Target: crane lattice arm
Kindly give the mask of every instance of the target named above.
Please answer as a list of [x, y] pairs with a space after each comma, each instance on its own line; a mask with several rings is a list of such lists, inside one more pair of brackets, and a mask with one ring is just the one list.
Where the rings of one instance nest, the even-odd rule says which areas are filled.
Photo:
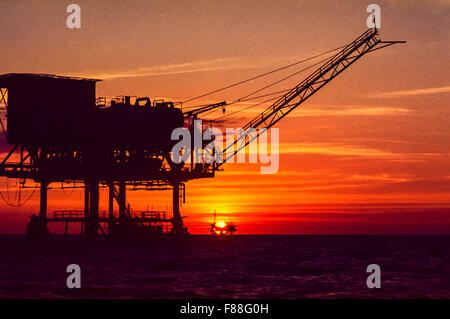
[[261, 134], [266, 130], [256, 130], [254, 134], [250, 137], [246, 136], [245, 132], [250, 129], [263, 128], [268, 129], [274, 125], [314, 94], [321, 88], [328, 83], [364, 55], [369, 52], [389, 46], [396, 43], [405, 43], [405, 41], [382, 41], [377, 38], [378, 32], [376, 28], [368, 30], [351, 43], [346, 46], [336, 54], [325, 61], [322, 65], [299, 84], [293, 88], [277, 100], [269, 107], [243, 127], [244, 134], [240, 135], [231, 145], [227, 146], [223, 152], [225, 156], [224, 162], [218, 163], [216, 167], [220, 167]]

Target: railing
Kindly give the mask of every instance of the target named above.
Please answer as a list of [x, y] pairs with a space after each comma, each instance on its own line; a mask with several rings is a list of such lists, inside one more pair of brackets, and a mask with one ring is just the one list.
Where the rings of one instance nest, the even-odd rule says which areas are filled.
[[[164, 211], [144, 211], [146, 212], [141, 212], [138, 217], [145, 219], [166, 220], [166, 212]], [[136, 215], [135, 213], [134, 215]]]
[[[53, 212], [53, 217], [56, 218], [85, 218], [84, 210], [58, 210]], [[99, 211], [99, 218], [108, 218], [109, 214], [107, 211]]]
[[107, 105], [107, 101], [105, 97], [97, 97], [96, 100], [96, 106], [101, 107], [106, 107]]
[[[138, 213], [130, 213], [129, 217], [134, 218], [138, 218], [150, 220], [157, 220], [161, 221], [166, 220], [166, 211], [145, 211]], [[53, 212], [53, 218], [64, 219], [81, 218], [85, 218], [84, 210], [57, 210]], [[99, 211], [99, 218], [104, 219], [109, 218], [109, 211]], [[118, 211], [114, 211], [113, 214], [115, 217], [118, 216]]]

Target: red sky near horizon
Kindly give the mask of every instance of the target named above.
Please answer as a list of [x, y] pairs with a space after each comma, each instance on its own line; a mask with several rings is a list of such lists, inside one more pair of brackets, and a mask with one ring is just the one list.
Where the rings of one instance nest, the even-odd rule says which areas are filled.
[[[220, 218], [233, 220], [238, 226], [238, 233], [313, 234], [361, 234], [450, 233], [450, 118], [449, 114], [450, 82], [450, 0], [434, 1], [377, 1], [382, 10], [380, 36], [382, 40], [407, 40], [407, 44], [394, 46], [366, 55], [277, 125], [280, 131], [280, 167], [277, 174], [260, 175], [260, 164], [229, 164], [213, 179], [198, 180], [187, 183], [186, 202], [182, 207], [185, 223], [193, 233], [207, 233], [215, 209]], [[136, 1], [132, 3], [115, 1], [75, 1], [82, 9], [82, 28], [70, 31], [65, 24], [67, 16], [65, 5], [57, 1], [3, 1], [0, 5], [0, 39], [2, 43], [0, 73], [43, 73], [104, 79], [97, 84], [97, 95], [111, 97], [119, 95], [145, 96], [181, 101], [349, 43], [366, 29], [367, 7], [371, 1], [197, 1]], [[23, 207], [13, 208], [2, 202], [0, 206], [0, 232], [23, 232], [29, 215], [38, 212], [38, 191], [23, 190], [22, 198], [32, 197]], [[187, 103], [186, 106], [223, 101], [231, 101], [305, 66], [306, 64], [271, 77]], [[171, 208], [170, 192], [146, 192], [128, 192], [128, 199], [134, 210]], [[49, 192], [49, 210], [82, 208], [83, 195], [79, 189]], [[239, 127], [263, 110], [267, 104], [229, 116], [225, 125]], [[0, 190], [14, 202], [16, 181], [1, 178]], [[289, 88], [300, 82], [308, 72], [274, 87], [272, 91]], [[237, 104], [226, 110], [230, 113], [250, 106], [248, 102]], [[102, 191], [102, 210], [107, 206], [106, 191]], [[7, 153], [6, 141], [1, 137], [1, 150]], [[206, 117], [212, 119], [222, 116], [219, 111]]]

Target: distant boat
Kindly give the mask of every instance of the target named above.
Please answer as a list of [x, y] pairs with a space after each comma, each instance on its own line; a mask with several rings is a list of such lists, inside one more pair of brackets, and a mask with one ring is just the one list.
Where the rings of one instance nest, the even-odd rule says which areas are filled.
[[229, 221], [228, 222], [222, 221], [216, 221], [216, 211], [214, 211], [214, 220], [212, 224], [210, 226], [210, 231], [212, 235], [230, 235], [237, 231], [236, 226], [233, 222]]

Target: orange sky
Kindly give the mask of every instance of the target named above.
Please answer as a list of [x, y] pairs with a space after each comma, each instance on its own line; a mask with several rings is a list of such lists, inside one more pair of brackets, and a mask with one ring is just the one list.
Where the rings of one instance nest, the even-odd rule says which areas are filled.
[[[221, 217], [234, 220], [242, 233], [450, 233], [450, 130], [449, 126], [450, 68], [450, 0], [433, 1], [376, 1], [382, 8], [380, 38], [387, 40], [407, 40], [408, 44], [394, 46], [365, 56], [276, 126], [280, 129], [280, 171], [273, 175], [259, 175], [259, 165], [228, 164], [215, 178], [189, 182], [187, 186], [187, 202], [182, 208], [186, 223], [194, 233], [206, 233], [215, 208]], [[85, 76], [105, 79], [97, 85], [97, 96], [133, 95], [165, 98], [180, 101], [288, 64], [348, 43], [365, 30], [366, 8], [372, 1], [154, 1], [75, 1], [82, 7], [82, 29], [70, 30], [65, 27], [65, 5], [58, 1], [1, 1], [0, 6], [1, 73], [27, 72]], [[23, 232], [28, 215], [38, 212], [37, 191], [26, 205], [16, 209], [0, 203], [0, 232]], [[164, 209], [171, 205], [169, 192], [129, 192], [129, 200], [135, 210], [152, 207]], [[289, 71], [196, 101], [200, 104], [237, 98], [293, 71]], [[50, 191], [49, 210], [81, 207], [83, 196], [78, 190]], [[225, 123], [232, 127], [242, 126], [264, 107], [238, 113]], [[308, 74], [303, 74], [271, 90], [290, 88]], [[241, 103], [229, 108], [228, 113], [250, 104]], [[6, 193], [6, 180], [1, 178], [1, 190]], [[10, 179], [8, 189], [14, 189], [15, 181]], [[209, 118], [215, 119], [221, 113], [212, 113]], [[2, 137], [2, 151], [8, 150]], [[27, 198], [31, 193], [24, 190], [22, 197]], [[106, 192], [102, 204], [106, 207]]]

